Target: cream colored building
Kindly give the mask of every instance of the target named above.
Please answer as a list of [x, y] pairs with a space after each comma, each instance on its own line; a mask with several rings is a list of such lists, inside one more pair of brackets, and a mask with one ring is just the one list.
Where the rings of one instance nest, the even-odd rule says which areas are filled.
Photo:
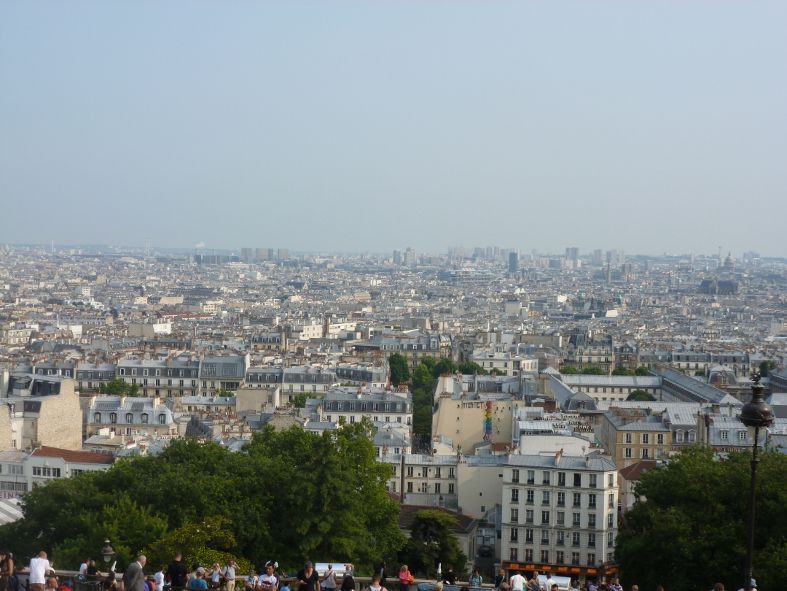
[[69, 450], [80, 450], [82, 443], [82, 415], [78, 396], [75, 391], [75, 381], [57, 376], [42, 376], [30, 374], [14, 374], [9, 376], [3, 392], [0, 392], [0, 451], [17, 449], [22, 450], [42, 446], [49, 446]]

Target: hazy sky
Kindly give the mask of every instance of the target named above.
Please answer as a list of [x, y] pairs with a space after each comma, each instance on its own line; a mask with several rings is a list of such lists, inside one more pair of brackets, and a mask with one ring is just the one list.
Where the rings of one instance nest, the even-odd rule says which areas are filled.
[[295, 250], [381, 251], [410, 246], [422, 251], [443, 251], [448, 245], [497, 245], [540, 250], [623, 248], [628, 253], [755, 251], [787, 256], [787, 2], [625, 0], [617, 2], [328, 1], [23, 1], [3, 0], [0, 9], [0, 242], [108, 243], [222, 247], [285, 247]]

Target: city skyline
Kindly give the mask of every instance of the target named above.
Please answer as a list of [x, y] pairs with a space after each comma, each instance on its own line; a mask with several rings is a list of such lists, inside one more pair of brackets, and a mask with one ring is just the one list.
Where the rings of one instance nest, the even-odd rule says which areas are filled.
[[3, 228], [2, 242], [70, 242], [76, 234], [91, 243], [156, 243], [181, 247], [268, 243], [338, 251], [389, 250], [408, 244], [418, 251], [441, 252], [454, 243], [538, 244], [540, 249], [560, 252], [566, 243], [586, 251], [607, 240], [627, 252], [702, 252], [754, 250], [765, 255], [781, 255], [775, 222], [787, 216], [787, 176], [782, 161], [787, 133], [787, 76], [782, 65], [787, 43], [779, 28], [787, 15], [783, 2], [763, 2], [754, 7], [729, 2], [491, 4], [303, 3], [240, 4], [230, 7], [205, 3], [131, 4], [6, 2], [0, 8], [0, 203], [11, 220], [35, 219], [35, 224], [16, 223]]

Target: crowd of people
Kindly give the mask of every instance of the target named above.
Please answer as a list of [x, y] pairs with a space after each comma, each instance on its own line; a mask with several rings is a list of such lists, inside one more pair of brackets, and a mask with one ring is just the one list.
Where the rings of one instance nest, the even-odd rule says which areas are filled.
[[[100, 573], [94, 560], [86, 559], [80, 566], [78, 580], [103, 583], [101, 591], [241, 591], [241, 583], [244, 591], [290, 591], [292, 585], [294, 591], [357, 591], [353, 565], [347, 562], [338, 571], [329, 563], [323, 574], [319, 575], [312, 562], [307, 561], [294, 577], [279, 572], [279, 564], [274, 561], [265, 562], [259, 575], [252, 569], [244, 578], [235, 561], [229, 560], [224, 566], [217, 562], [208, 568], [195, 563], [188, 568], [179, 552], [167, 566], [157, 565], [154, 574], [144, 574], [148, 559], [142, 554], [123, 572], [122, 581], [116, 581], [115, 572]], [[492, 585], [496, 591], [565, 591], [565, 582], [561, 585], [548, 573], [542, 576], [536, 572], [529, 578], [522, 572], [508, 573], [500, 568]], [[74, 582], [69, 579], [60, 582], [46, 553], [42, 551], [30, 560], [28, 571], [28, 591], [73, 591]], [[376, 566], [368, 586], [363, 587], [363, 591], [414, 591], [415, 578], [407, 565], [401, 565], [394, 581], [389, 581], [385, 562]], [[0, 549], [0, 591], [19, 591], [20, 587], [13, 555]], [[569, 591], [625, 591], [619, 580], [614, 578], [607, 582], [588, 580], [582, 585], [572, 579], [568, 584]], [[423, 583], [417, 586], [417, 591], [443, 591], [445, 585], [456, 586], [458, 578], [451, 565], [439, 575], [437, 584]], [[482, 587], [484, 581], [479, 569], [475, 567], [461, 591]], [[717, 583], [711, 591], [726, 591], [723, 583]], [[753, 584], [740, 591], [757, 591]], [[630, 591], [640, 591], [638, 584], [630, 585]], [[665, 591], [664, 586], [658, 585], [654, 591]]]

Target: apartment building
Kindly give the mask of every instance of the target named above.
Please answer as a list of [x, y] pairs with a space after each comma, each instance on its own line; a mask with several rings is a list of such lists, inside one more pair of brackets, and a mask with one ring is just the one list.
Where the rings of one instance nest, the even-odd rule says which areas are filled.
[[[600, 442], [612, 455], [615, 464], [619, 469], [644, 459], [662, 460], [668, 458], [673, 449], [673, 433], [663, 420], [661, 414], [653, 414], [647, 409], [629, 409], [613, 408], [605, 413], [597, 432]], [[685, 438], [693, 443], [696, 436], [696, 431], [688, 431]]]
[[187, 357], [176, 357], [156, 360], [148, 359], [125, 358], [118, 361], [116, 376], [132, 386], [137, 386], [143, 396], [154, 396], [168, 397], [190, 395], [196, 395], [199, 391], [198, 379], [200, 368], [200, 360]]
[[412, 425], [412, 397], [410, 392], [396, 392], [372, 388], [360, 389], [349, 387], [337, 387], [331, 389], [324, 395], [323, 399], [316, 402], [316, 411], [319, 421], [342, 423], [350, 423], [361, 422], [365, 417], [376, 423], [404, 425], [408, 427]]
[[625, 401], [635, 390], [640, 390], [652, 395], [655, 399], [659, 399], [661, 391], [661, 378], [656, 376], [608, 376], [573, 374], [561, 374], [560, 380], [577, 393], [581, 392], [586, 394], [596, 401]]
[[452, 455], [400, 454], [391, 453], [380, 456], [380, 461], [389, 464], [393, 471], [386, 485], [389, 491], [398, 495], [404, 504], [456, 509], [458, 505], [458, 456]]
[[114, 462], [113, 455], [43, 446], [29, 451], [0, 451], [0, 498], [13, 498], [31, 490], [36, 486], [46, 483], [56, 478], [64, 478], [87, 472], [107, 470]]
[[31, 449], [41, 446], [48, 446], [73, 450], [81, 450], [82, 436], [82, 414], [73, 379], [56, 376], [41, 376], [33, 374], [11, 374], [8, 378], [4, 391], [0, 393], [0, 451]]
[[164, 436], [177, 434], [177, 429], [172, 411], [159, 397], [151, 398], [97, 395], [92, 397], [86, 411], [86, 437], [97, 434], [102, 428], [109, 428], [109, 432], [120, 435], [133, 435]]
[[530, 455], [511, 455], [503, 471], [501, 550], [503, 568], [509, 571], [520, 570], [531, 575], [535, 571], [579, 578], [614, 574], [617, 568], [612, 564], [617, 533], [617, 513], [618, 495], [617, 472], [612, 460], [596, 452], [567, 454], [559, 451], [554, 454]]
[[478, 364], [485, 370], [491, 373], [494, 372], [501, 375], [513, 376], [517, 376], [523, 373], [529, 373], [534, 374], [538, 373], [538, 359], [534, 357], [526, 357], [507, 351], [478, 350], [473, 352], [469, 357], [469, 360]]

